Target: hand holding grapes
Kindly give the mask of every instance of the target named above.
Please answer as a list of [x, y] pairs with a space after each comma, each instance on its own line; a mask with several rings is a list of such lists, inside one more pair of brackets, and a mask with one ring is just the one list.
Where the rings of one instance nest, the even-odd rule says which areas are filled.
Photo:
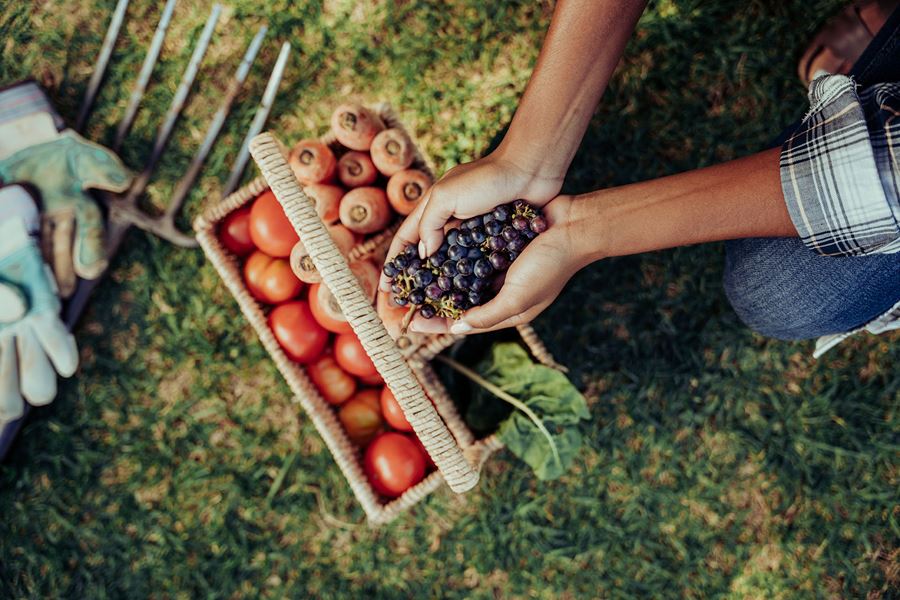
[[[492, 220], [495, 225], [502, 221], [513, 224], [491, 227], [491, 221], [480, 227], [472, 218], [448, 232], [447, 239], [435, 255], [442, 264], [441, 274], [432, 280], [426, 261], [419, 269], [415, 269], [418, 259], [414, 252], [401, 253], [401, 264], [416, 270], [411, 276], [416, 283], [422, 275], [428, 275], [428, 285], [408, 295], [397, 289], [410, 303], [419, 307], [410, 329], [426, 333], [464, 333], [504, 328], [531, 321], [554, 300], [570, 277], [586, 263], [576, 244], [577, 237], [572, 230], [576, 225], [571, 216], [571, 196], [560, 196], [546, 205], [542, 215], [534, 215], [529, 220], [515, 214], [530, 211], [522, 204], [504, 205], [487, 214], [504, 218]], [[480, 238], [482, 228], [486, 237], [480, 246], [489, 248], [484, 257], [471, 261], [468, 256], [457, 256], [461, 252], [480, 252], [469, 238], [472, 231]], [[489, 297], [493, 291], [485, 288], [497, 273], [502, 273], [509, 267], [496, 297], [480, 307], [481, 297]], [[451, 309], [458, 306], [466, 308], [461, 314]], [[451, 310], [433, 309], [448, 304]], [[491, 250], [494, 241], [499, 250]], [[389, 266], [386, 271], [394, 273]]]
[[[487, 157], [453, 168], [431, 188], [415, 209], [406, 219], [393, 240], [388, 256], [396, 256], [404, 248], [410, 245], [417, 248], [420, 259], [434, 253], [442, 244], [444, 227], [451, 218], [466, 219], [489, 212], [496, 207], [520, 198], [535, 206], [543, 206], [558, 194], [564, 175], [550, 176], [528, 168], [499, 149]], [[388, 277], [382, 275], [380, 287], [384, 291], [389, 291]]]

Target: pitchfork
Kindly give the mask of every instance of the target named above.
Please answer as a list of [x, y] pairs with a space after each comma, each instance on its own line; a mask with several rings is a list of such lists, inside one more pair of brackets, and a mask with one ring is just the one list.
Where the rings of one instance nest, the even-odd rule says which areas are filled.
[[[247, 76], [267, 32], [267, 27], [261, 27], [249, 45], [227, 89], [198, 151], [176, 188], [165, 211], [157, 217], [141, 210], [138, 201], [143, 194], [163, 153], [189, 94], [221, 13], [221, 5], [215, 4], [212, 9], [157, 134], [149, 159], [126, 192], [118, 195], [107, 193], [100, 195], [108, 209], [107, 236], [107, 256], [113, 257], [131, 226], [136, 226], [178, 246], [188, 248], [197, 246], [196, 240], [176, 227], [175, 220], [208, 155]], [[162, 47], [177, 0], [167, 0], [122, 120], [118, 126], [112, 150], [119, 151], [132, 125]], [[121, 25], [129, 0], [119, 0], [80, 111], [76, 129], [81, 129], [87, 121]], [[65, 309], [65, 320], [70, 329], [77, 322], [100, 278], [81, 281]], [[266, 94], [280, 82], [290, 47], [285, 43], [271, 76]], [[239, 178], [247, 162], [246, 152], [241, 151], [231, 172]], [[272, 102], [264, 98], [254, 122], [255, 127], [262, 111], [264, 121]]]
[[[178, 246], [188, 248], [197, 246], [196, 239], [176, 228], [175, 220], [210, 151], [245, 80], [260, 48], [268, 27], [261, 27], [249, 45], [229, 85], [197, 153], [177, 186], [167, 207], [161, 215], [155, 216], [141, 210], [138, 201], [143, 194], [162, 155], [189, 94], [213, 34], [222, 9], [220, 4], [214, 4], [157, 134], [149, 159], [128, 190], [122, 194], [103, 193], [101, 197], [108, 210], [107, 229], [107, 255], [111, 261], [131, 226], [136, 226]], [[177, 0], [167, 0], [123, 117], [117, 128], [113, 149], [119, 151], [133, 123], [163, 45]], [[285, 68], [291, 45], [285, 43], [282, 47], [258, 109], [231, 171], [225, 193], [232, 192], [247, 165], [249, 141], [263, 128]], [[119, 0], [114, 12], [77, 118], [75, 129], [80, 132], [86, 124], [102, 81], [130, 0]], [[80, 280], [74, 294], [65, 305], [64, 320], [70, 330], [77, 323], [93, 291], [101, 281], [102, 276], [92, 280]], [[0, 461], [4, 457], [25, 416], [0, 428]]]

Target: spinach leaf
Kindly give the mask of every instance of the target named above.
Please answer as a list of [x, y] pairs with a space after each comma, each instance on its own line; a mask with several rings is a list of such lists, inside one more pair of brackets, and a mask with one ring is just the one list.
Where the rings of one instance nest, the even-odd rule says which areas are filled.
[[588, 418], [589, 414], [584, 397], [562, 372], [532, 361], [524, 349], [517, 343], [498, 343], [493, 346], [490, 357], [480, 365], [478, 369], [483, 377], [523, 403], [535, 413], [550, 434], [554, 448], [547, 437], [533, 421], [519, 410], [514, 410], [498, 429], [498, 436], [513, 453], [530, 465], [539, 479], [548, 480], [560, 477], [570, 466], [581, 446], [582, 437], [577, 427], [580, 420]]

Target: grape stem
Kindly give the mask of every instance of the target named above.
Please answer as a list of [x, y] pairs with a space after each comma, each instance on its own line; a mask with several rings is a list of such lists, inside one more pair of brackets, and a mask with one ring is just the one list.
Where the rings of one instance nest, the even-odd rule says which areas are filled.
[[439, 354], [434, 357], [472, 381], [522, 412], [530, 419], [546, 438], [550, 446], [551, 451], [558, 465], [562, 467], [562, 462], [556, 445], [550, 433], [538, 415], [531, 410], [526, 404], [472, 370], [451, 358]]
[[418, 308], [418, 307], [414, 305], [410, 305], [409, 309], [407, 313], [401, 322], [400, 334], [404, 336], [406, 335], [409, 326]]

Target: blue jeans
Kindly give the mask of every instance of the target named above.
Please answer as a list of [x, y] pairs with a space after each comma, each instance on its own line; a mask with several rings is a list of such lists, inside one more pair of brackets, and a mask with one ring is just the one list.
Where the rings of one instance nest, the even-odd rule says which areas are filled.
[[[797, 238], [751, 238], [727, 242], [724, 281], [726, 295], [741, 320], [750, 328], [766, 336], [788, 340], [815, 338], [822, 335], [846, 332], [864, 325], [884, 313], [900, 300], [900, 254], [882, 254], [859, 257], [825, 257], [812, 252]], [[900, 8], [894, 13], [854, 66], [850, 74], [863, 86], [884, 82], [900, 82]], [[796, 124], [781, 134], [779, 145], [794, 130]]]

